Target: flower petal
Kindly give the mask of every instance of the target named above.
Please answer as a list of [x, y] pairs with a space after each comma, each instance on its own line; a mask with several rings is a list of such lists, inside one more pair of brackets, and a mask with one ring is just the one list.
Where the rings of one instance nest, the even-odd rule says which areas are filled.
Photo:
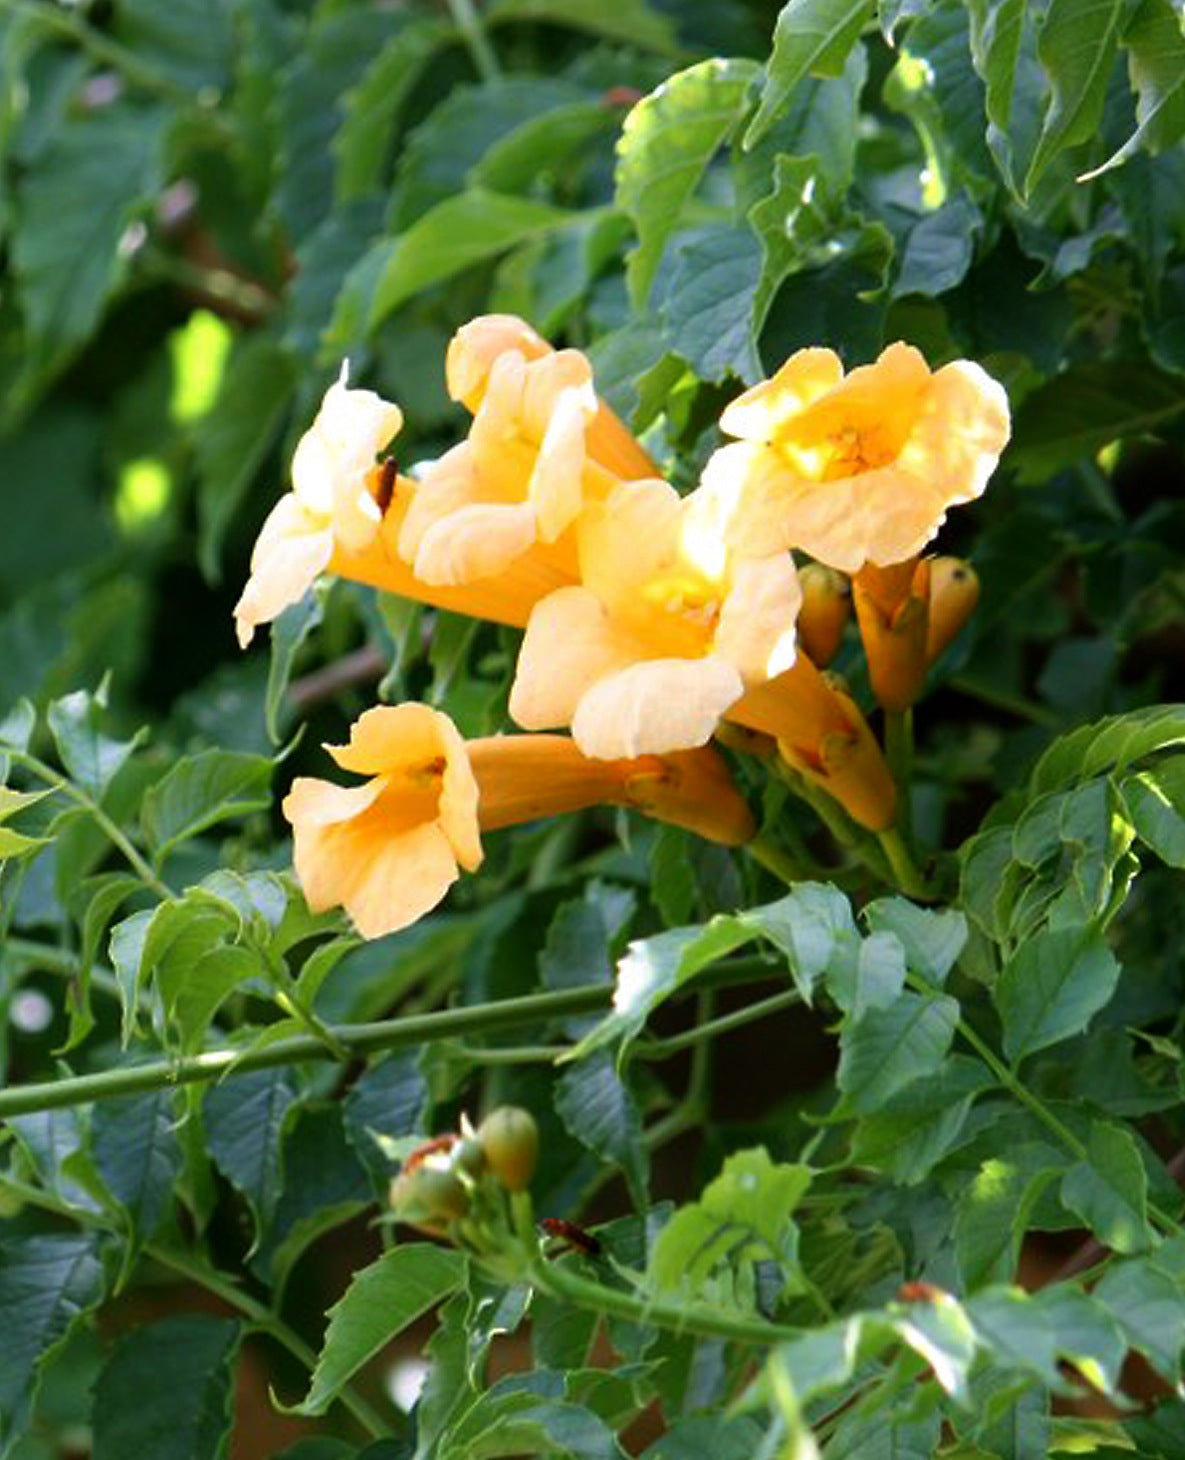
[[771, 442], [784, 421], [797, 415], [814, 401], [834, 389], [843, 379], [843, 367], [837, 353], [825, 348], [802, 349], [792, 355], [771, 379], [750, 388], [726, 407], [720, 418], [720, 427], [726, 434], [754, 442]]
[[486, 579], [509, 570], [536, 542], [536, 516], [530, 502], [513, 505], [475, 503], [456, 510], [432, 525], [422, 537], [414, 562], [416, 575], [429, 585], [456, 586]]
[[290, 823], [321, 827], [336, 825], [359, 817], [372, 807], [384, 793], [384, 781], [376, 777], [362, 786], [344, 787], [326, 781], [309, 777], [298, 777], [293, 782], [281, 808], [284, 815]]
[[630, 638], [615, 631], [603, 604], [586, 588], [573, 586], [557, 590], [534, 606], [519, 655], [509, 706], [512, 718], [525, 729], [540, 730], [569, 725], [582, 696], [597, 680], [637, 660], [641, 648]]
[[744, 686], [738, 669], [721, 658], [710, 656], [699, 659], [660, 659], [637, 663], [598, 681], [583, 697], [572, 721], [573, 738], [585, 753], [596, 758], [616, 759], [690, 748], [707, 743], [724, 712], [743, 694]]
[[271, 621], [284, 609], [300, 600], [328, 565], [333, 553], [333, 536], [330, 527], [318, 526], [290, 492], [276, 504], [264, 525], [252, 557], [252, 572], [234, 609], [238, 642], [243, 649], [250, 643], [256, 626]]
[[347, 746], [325, 746], [341, 768], [369, 775], [387, 775], [401, 769], [416, 767], [443, 758], [447, 762], [465, 756], [464, 742], [449, 716], [426, 705], [410, 702], [396, 705], [375, 707], [365, 712], [352, 724]]
[[713, 644], [713, 652], [737, 667], [746, 683], [759, 683], [789, 669], [796, 656], [796, 621], [803, 597], [794, 564], [788, 552], [765, 558], [740, 560], [735, 569], [732, 589], [723, 604]]

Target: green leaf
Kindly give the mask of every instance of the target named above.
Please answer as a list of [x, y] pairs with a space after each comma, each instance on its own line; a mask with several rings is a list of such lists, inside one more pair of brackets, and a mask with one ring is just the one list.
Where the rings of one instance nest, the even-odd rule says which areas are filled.
[[137, 1017], [139, 1009], [141, 981], [140, 972], [144, 949], [155, 910], [147, 909], [133, 913], [112, 928], [109, 941], [109, 954], [120, 991], [122, 1012], [121, 1029], [121, 1041], [126, 1049], [137, 1031]]
[[1156, 1265], [1154, 1259], [1135, 1258], [1110, 1265], [1093, 1291], [1092, 1297], [1110, 1312], [1126, 1336], [1128, 1343], [1144, 1354], [1161, 1375], [1174, 1384], [1179, 1381], [1181, 1352], [1185, 1341], [1185, 1286]]
[[843, 1417], [828, 1443], [828, 1460], [932, 1460], [939, 1448], [942, 1424], [941, 1416], [936, 1412], [917, 1418], [895, 1415], [865, 1414], [862, 1405]]
[[936, 910], [921, 908], [901, 897], [880, 898], [864, 907], [862, 915], [870, 930], [892, 933], [903, 946], [908, 969], [935, 986], [942, 986], [966, 943], [968, 932], [965, 916], [957, 909]]
[[807, 76], [835, 77], [841, 74], [849, 53], [873, 15], [874, 0], [788, 0], [779, 14], [759, 108], [746, 133], [744, 143], [746, 148], [752, 147], [770, 127], [800, 82]]
[[171, 1317], [137, 1328], [120, 1343], [95, 1382], [93, 1460], [125, 1460], [132, 1456], [152, 1456], [154, 1460], [223, 1460], [230, 1433], [234, 1392], [234, 1365], [243, 1331], [238, 1321], [192, 1314]]
[[174, 1187], [183, 1162], [170, 1089], [113, 1098], [96, 1104], [92, 1127], [93, 1157], [100, 1176], [125, 1216], [131, 1245], [135, 1248], [156, 1235], [172, 1205]]
[[275, 745], [283, 740], [281, 714], [285, 706], [285, 697], [298, 653], [305, 640], [322, 623], [323, 607], [320, 595], [314, 591], [284, 610], [271, 625], [271, 652], [265, 701], [265, 713], [268, 736]]
[[204, 87], [222, 90], [229, 82], [235, 42], [232, 0], [173, 0], [165, 8], [150, 0], [121, 0], [113, 18], [112, 33], [119, 42], [141, 58], [151, 70], [162, 72], [195, 93]]
[[45, 1364], [63, 1344], [80, 1318], [97, 1306], [104, 1296], [104, 1276], [93, 1232], [34, 1236], [7, 1236], [0, 1249], [0, 1310], [5, 1316], [0, 1328], [0, 1456], [8, 1457], [14, 1444], [26, 1431], [33, 1401]]
[[983, 229], [984, 221], [981, 212], [964, 192], [959, 192], [936, 210], [923, 216], [908, 232], [902, 249], [897, 275], [889, 291], [890, 298], [897, 299], [910, 294], [932, 298], [956, 288], [967, 275], [973, 261], [978, 238]]
[[613, 1059], [608, 1050], [601, 1049], [564, 1070], [556, 1085], [555, 1108], [564, 1124], [574, 1137], [606, 1163], [620, 1167], [627, 1179], [633, 1199], [640, 1210], [646, 1208], [648, 1193], [648, 1162], [642, 1138], [642, 1121], [632, 1095], [615, 1070]]
[[106, 719], [107, 693], [105, 685], [93, 694], [87, 691], [77, 691], [52, 702], [48, 708], [47, 721], [63, 764], [70, 777], [95, 798], [101, 798], [111, 780], [132, 754], [146, 732], [141, 731], [127, 741], [119, 741], [105, 735], [101, 727]]
[[121, 99], [107, 106], [70, 114], [38, 167], [31, 170], [21, 190], [19, 214], [11, 237], [11, 255], [29, 336], [28, 372], [52, 370], [86, 340], [96, 325], [105, 301], [123, 279], [128, 263], [120, 248], [127, 227], [155, 198], [163, 181], [162, 144], [172, 113], [162, 108], [143, 107]]
[[955, 1225], [955, 1247], [962, 1284], [971, 1292], [989, 1283], [1013, 1280], [1021, 1244], [1032, 1209], [1047, 1185], [1061, 1172], [1058, 1155], [1042, 1146], [1033, 1146], [987, 1160], [961, 1198]]
[[1113, 1123], [1095, 1122], [1091, 1127], [1087, 1148], [1087, 1159], [1070, 1168], [1063, 1179], [1060, 1194], [1065, 1205], [1079, 1216], [1105, 1247], [1125, 1255], [1148, 1250], [1155, 1238], [1147, 1219], [1147, 1174], [1136, 1142], [1127, 1130]]
[[750, 385], [762, 378], [763, 370], [757, 350], [756, 330], [761, 322], [754, 318], [757, 291], [762, 272], [763, 255], [758, 241], [750, 229], [720, 224], [698, 229], [676, 244], [669, 288], [660, 311], [667, 327], [669, 345], [706, 381], [720, 381], [731, 375]]
[[1003, 1026], [1005, 1053], [1014, 1062], [1082, 1031], [1094, 1015], [1110, 1000], [1119, 978], [1120, 966], [1097, 929], [1069, 927], [1055, 930], [1041, 930], [1030, 936], [1004, 967], [994, 993]]
[[648, 297], [667, 237], [679, 226], [680, 216], [716, 151], [730, 135], [746, 109], [749, 89], [758, 69], [751, 61], [712, 59], [675, 74], [635, 106], [626, 119], [618, 146], [616, 203], [633, 221], [640, 242], [626, 263], [631, 298], [639, 309]]
[[1073, 1365], [1088, 1382], [1106, 1394], [1118, 1392], [1121, 1370], [1127, 1354], [1127, 1346], [1119, 1327], [1102, 1304], [1093, 1297], [1068, 1283], [1062, 1282], [1045, 1287], [1032, 1299], [1042, 1308], [1053, 1327], [1057, 1351], [1065, 1361]]
[[752, 1415], [711, 1414], [676, 1420], [667, 1431], [644, 1452], [645, 1460], [752, 1460], [764, 1432]]
[[1141, 361], [1118, 362], [1092, 361], [1072, 367], [1028, 395], [1017, 413], [1011, 455], [1022, 482], [1043, 483], [1057, 471], [1095, 453], [1113, 441], [1155, 432], [1185, 410], [1178, 380]]
[[287, 418], [296, 379], [295, 365], [288, 352], [270, 335], [256, 332], [237, 341], [225, 369], [213, 408], [194, 425], [194, 439], [198, 476], [198, 554], [203, 573], [211, 583], [219, 580], [219, 556], [225, 535]]
[[273, 766], [268, 757], [211, 749], [179, 760], [165, 776], [146, 791], [141, 808], [141, 822], [145, 835], [154, 852], [158, 867], [173, 848], [221, 821], [241, 817], [270, 805], [269, 787]]
[[829, 991], [845, 1013], [857, 1018], [869, 1010], [889, 1008], [903, 991], [906, 975], [905, 951], [895, 935], [889, 932], [874, 932], [860, 944], [857, 956], [842, 970], [833, 971], [828, 981]]
[[1060, 1383], [1055, 1332], [1049, 1314], [1020, 1289], [995, 1287], [979, 1292], [967, 1300], [966, 1309], [982, 1346], [990, 1353], [998, 1366], [1005, 1369], [1016, 1367], [1029, 1371], [1047, 1386], [1057, 1387]]
[[304, 1415], [321, 1415], [357, 1370], [416, 1318], [456, 1290], [464, 1280], [466, 1261], [460, 1253], [429, 1244], [419, 1243], [392, 1249], [374, 1263], [356, 1273], [345, 1295], [329, 1310], [329, 1324], [306, 1399], [295, 1410]]
[[1051, 0], [1038, 36], [1038, 54], [1049, 78], [1051, 97], [1040, 138], [1025, 179], [1025, 192], [1029, 195], [1058, 155], [1067, 148], [1090, 140], [1098, 129], [1121, 30], [1126, 16], [1128, 0]]
[[1182, 19], [1170, 0], [1142, 0], [1123, 34], [1122, 43], [1127, 51], [1131, 85], [1137, 96], [1136, 117], [1137, 127], [1131, 138], [1090, 176], [1095, 176], [1124, 162], [1141, 148], [1155, 154], [1176, 144], [1185, 134], [1185, 36], [1182, 32]]
[[698, 1201], [682, 1207], [661, 1231], [651, 1251], [647, 1274], [656, 1292], [696, 1292], [709, 1280], [717, 1266], [766, 1259], [784, 1264], [795, 1260], [797, 1234], [790, 1217], [811, 1183], [811, 1173], [807, 1165], [774, 1163], [763, 1147], [735, 1153], [727, 1159], [720, 1173], [704, 1190]]
[[344, 1116], [347, 1137], [380, 1186], [392, 1175], [392, 1163], [384, 1156], [375, 1139], [375, 1135], [394, 1139], [424, 1132], [429, 1102], [427, 1084], [415, 1050], [391, 1054], [367, 1068], [352, 1086], [344, 1103]]
[[1185, 705], [1158, 705], [1144, 709], [1105, 718], [1059, 738], [1044, 752], [1034, 768], [1022, 800], [1028, 800], [1040, 793], [1057, 789], [1071, 782], [1126, 769], [1136, 761], [1172, 747], [1185, 744]]
[[252, 1251], [258, 1246], [264, 1232], [268, 1229], [283, 1185], [283, 1137], [290, 1123], [290, 1114], [298, 1096], [292, 1072], [282, 1067], [229, 1076], [208, 1090], [202, 1104], [209, 1154], [219, 1169], [248, 1202], [254, 1221], [255, 1235]]
[[570, 26], [584, 31], [670, 56], [679, 55], [679, 49], [672, 20], [641, 0], [601, 0], [594, 6], [583, 0], [492, 0], [485, 12], [485, 21], [489, 26], [513, 22], [541, 22]]
[[843, 1094], [841, 1109], [846, 1112], [870, 1113], [911, 1082], [938, 1070], [950, 1046], [959, 1016], [958, 1002], [945, 996], [928, 997], [907, 991], [887, 1008], [871, 1008], [857, 1018], [846, 1020], [841, 1033], [841, 1051], [836, 1083]]
[[378, 52], [360, 80], [346, 94], [343, 103], [344, 119], [331, 147], [337, 159], [336, 192], [339, 203], [359, 198], [382, 186], [393, 128], [407, 99], [436, 52], [456, 36], [455, 27], [443, 21], [428, 17], [404, 21]]
[[1168, 866], [1185, 868], [1185, 756], [1175, 755], [1147, 771], [1125, 777], [1121, 784], [1121, 794], [1136, 833]]
[[989, 1072], [977, 1061], [964, 1056], [951, 1056], [934, 1075], [914, 1081], [858, 1123], [853, 1136], [852, 1157], [857, 1163], [875, 1168], [900, 1184], [913, 1185], [923, 1180], [957, 1140], [976, 1097], [995, 1084]]
[[563, 226], [574, 216], [546, 203], [472, 189], [437, 205], [397, 237], [383, 243], [381, 268], [369, 310], [369, 328], [374, 329], [394, 310], [416, 294], [502, 252], [525, 239]]

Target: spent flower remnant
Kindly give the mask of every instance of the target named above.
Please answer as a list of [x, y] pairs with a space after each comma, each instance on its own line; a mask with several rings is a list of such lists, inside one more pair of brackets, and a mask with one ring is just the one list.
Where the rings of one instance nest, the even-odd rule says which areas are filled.
[[481, 832], [602, 804], [627, 806], [731, 846], [747, 842], [756, 830], [747, 804], [736, 788], [724, 760], [710, 747], [680, 755], [600, 761], [587, 759], [569, 738], [558, 736], [495, 736], [466, 742], [446, 715], [422, 704], [407, 703], [368, 710], [354, 724], [346, 747], [325, 747], [342, 768], [371, 778], [351, 788], [310, 777], [296, 778], [282, 808], [294, 831], [294, 864], [308, 904], [316, 912], [341, 904], [364, 937], [374, 938], [409, 925], [438, 904], [463, 870], [474, 871], [482, 862]]
[[574, 739], [588, 755], [609, 758], [682, 749], [707, 743], [727, 709], [752, 685], [778, 674], [795, 661], [795, 622], [802, 597], [792, 559], [785, 552], [755, 559], [727, 550], [711, 524], [662, 480], [621, 483], [607, 500], [587, 508], [579, 530], [580, 585], [561, 589], [537, 605], [527, 626], [510, 703], [512, 717], [527, 730], [571, 726]]
[[899, 342], [886, 348], [875, 363], [845, 372], [838, 356], [830, 349], [812, 348], [796, 352], [772, 378], [746, 391], [724, 410], [720, 424], [725, 433], [740, 438], [714, 452], [704, 473], [704, 488], [721, 500], [730, 540], [753, 553], [797, 547], [828, 566], [853, 574], [869, 563], [884, 567], [913, 557], [935, 536], [949, 506], [980, 496], [1009, 438], [1009, 410], [1004, 388], [973, 361], [955, 360], [932, 373], [918, 350]]

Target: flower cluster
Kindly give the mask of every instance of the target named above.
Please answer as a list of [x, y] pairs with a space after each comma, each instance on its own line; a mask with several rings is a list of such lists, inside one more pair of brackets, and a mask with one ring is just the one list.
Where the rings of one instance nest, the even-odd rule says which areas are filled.
[[264, 523], [236, 615], [241, 644], [327, 571], [419, 601], [524, 629], [509, 713], [526, 734], [465, 742], [444, 714], [417, 704], [369, 710], [333, 758], [369, 780], [350, 789], [302, 777], [283, 805], [294, 830], [296, 871], [314, 909], [343, 904], [365, 937], [404, 927], [436, 904], [459, 873], [481, 863], [480, 831], [596, 804], [626, 805], [732, 846], [754, 836], [753, 820], [712, 737], [745, 741], [807, 795], [821, 794], [857, 827], [885, 834], [897, 818], [898, 787], [859, 706], [826, 667], [839, 648], [853, 603], [876, 701], [890, 714], [906, 712], [920, 694], [927, 670], [975, 605], [974, 574], [957, 560], [919, 557], [951, 507], [981, 494], [1010, 433], [1006, 394], [977, 364], [958, 360], [932, 373], [917, 350], [900, 343], [848, 374], [830, 349], [804, 349], [726, 408], [719, 425], [734, 440], [714, 452], [696, 489], [682, 498], [595, 390], [590, 362], [576, 349], [555, 350], [521, 319], [490, 315], [470, 322], [452, 340], [446, 363], [448, 392], [472, 414], [468, 437], [411, 480], [399, 472], [390, 448], [403, 422], [400, 409], [339, 379], [295, 453], [292, 488]]

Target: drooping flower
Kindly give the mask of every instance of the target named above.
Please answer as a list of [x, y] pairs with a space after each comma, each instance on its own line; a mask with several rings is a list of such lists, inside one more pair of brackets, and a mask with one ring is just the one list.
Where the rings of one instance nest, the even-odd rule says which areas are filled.
[[469, 438], [425, 470], [400, 532], [399, 551], [425, 583], [457, 586], [504, 571], [531, 553], [574, 579], [576, 564], [571, 530], [587, 502], [603, 499], [620, 479], [654, 475], [654, 465], [620, 422], [595, 396], [591, 364], [578, 350], [555, 351], [522, 321], [510, 316], [484, 316], [461, 329], [450, 347], [447, 366], [450, 393], [474, 409]]
[[714, 525], [663, 481], [622, 482], [608, 499], [587, 509], [579, 533], [581, 585], [561, 589], [537, 605], [529, 620], [510, 700], [512, 718], [528, 730], [570, 726], [575, 740], [587, 754], [607, 759], [688, 748], [708, 742], [720, 718], [750, 687], [780, 673], [794, 661], [796, 619], [801, 597], [793, 562], [787, 553], [752, 559], [726, 550]]
[[326, 571], [431, 605], [523, 627], [535, 602], [572, 578], [572, 573], [536, 560], [517, 563], [509, 573], [460, 588], [423, 583], [398, 553], [399, 534], [417, 489], [414, 483], [396, 471], [392, 459], [379, 459], [403, 421], [400, 409], [372, 392], [346, 388], [344, 365], [340, 379], [327, 391], [316, 418], [297, 446], [292, 467], [293, 489], [278, 501], [262, 527], [253, 553], [251, 575], [234, 611], [240, 645], [246, 647], [257, 628], [303, 597], [318, 576]]
[[817, 347], [796, 352], [773, 377], [740, 395], [721, 415], [722, 430], [740, 439], [715, 451], [704, 473], [704, 490], [723, 501], [730, 541], [756, 553], [798, 547], [828, 566], [854, 573], [868, 563], [884, 566], [915, 556], [937, 531], [949, 506], [980, 496], [1010, 435], [1009, 410], [1004, 388], [973, 361], [956, 360], [931, 373], [919, 350], [899, 342], [886, 348], [875, 363], [845, 373], [837, 354]]
[[347, 746], [326, 748], [341, 767], [371, 778], [357, 787], [343, 787], [314, 778], [297, 778], [282, 806], [294, 830], [294, 867], [310, 907], [318, 912], [341, 904], [364, 937], [373, 938], [409, 925], [439, 903], [462, 870], [475, 870], [482, 860], [481, 832], [601, 804], [626, 806], [732, 846], [746, 842], [755, 832], [753, 819], [722, 758], [709, 748], [681, 754], [612, 761], [589, 760], [569, 738], [558, 736], [497, 736], [465, 742], [448, 716], [425, 705], [408, 703], [369, 710], [353, 725]]
[[347, 388], [347, 365], [343, 364], [339, 378], [327, 391], [314, 422], [298, 443], [292, 466], [293, 490], [278, 501], [263, 525], [253, 553], [251, 576], [234, 611], [240, 644], [245, 648], [258, 624], [269, 621], [290, 604], [299, 600], [329, 563], [337, 547], [354, 552], [364, 551], [378, 534], [383, 515], [378, 489], [382, 481], [377, 459], [403, 425], [400, 408], [370, 391]]

